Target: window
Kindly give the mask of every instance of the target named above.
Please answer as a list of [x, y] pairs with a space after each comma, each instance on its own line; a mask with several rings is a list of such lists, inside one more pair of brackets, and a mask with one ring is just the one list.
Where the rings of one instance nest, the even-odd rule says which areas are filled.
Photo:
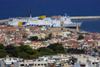
[[35, 65], [36, 67], [36, 64]]
[[37, 65], [40, 66], [40, 64]]
[[44, 64], [45, 66], [47, 65], [45, 64]]
[[12, 64], [14, 64], [13, 61]]
[[43, 66], [43, 64], [40, 65]]
[[24, 64], [20, 64], [20, 66], [24, 66]]
[[24, 65], [27, 66], [27, 64]]
[[33, 64], [29, 64], [29, 66], [33, 66]]

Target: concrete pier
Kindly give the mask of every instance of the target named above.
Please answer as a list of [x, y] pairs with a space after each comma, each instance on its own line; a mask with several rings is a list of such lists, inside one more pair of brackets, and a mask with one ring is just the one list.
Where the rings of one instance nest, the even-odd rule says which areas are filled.
[[71, 20], [93, 20], [100, 19], [100, 16], [74, 16], [69, 18], [73, 19]]
[[0, 20], [0, 22], [8, 22], [9, 19], [3, 19], [5, 20]]
[[0, 20], [0, 25], [7, 25], [9, 20], [10, 19], [3, 19], [5, 20]]

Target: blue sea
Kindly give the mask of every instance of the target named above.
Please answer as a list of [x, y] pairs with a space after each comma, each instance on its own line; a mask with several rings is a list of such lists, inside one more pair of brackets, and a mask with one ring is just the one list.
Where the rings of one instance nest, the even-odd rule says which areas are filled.
[[[29, 10], [33, 17], [43, 15], [49, 16], [58, 15], [65, 15], [63, 14], [67, 13], [67, 15], [72, 16], [100, 16], [100, 0], [0, 0], [0, 19], [7, 19], [13, 17], [28, 17], [28, 10]], [[92, 32], [100, 32], [100, 25], [99, 27], [100, 23], [100, 20], [82, 20], [83, 24], [82, 23], [81, 29], [84, 30]]]
[[82, 24], [80, 30], [82, 30], [90, 32], [99, 32], [100, 34], [100, 20], [76, 20], [73, 22], [82, 22]]

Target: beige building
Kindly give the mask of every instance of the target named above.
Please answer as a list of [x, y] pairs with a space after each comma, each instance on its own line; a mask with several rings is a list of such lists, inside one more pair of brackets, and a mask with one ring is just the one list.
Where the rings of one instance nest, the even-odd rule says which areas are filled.
[[49, 63], [50, 64], [55, 62], [43, 61], [36, 61], [30, 60], [26, 60], [23, 62], [18, 62], [14, 63], [14, 67], [49, 67]]

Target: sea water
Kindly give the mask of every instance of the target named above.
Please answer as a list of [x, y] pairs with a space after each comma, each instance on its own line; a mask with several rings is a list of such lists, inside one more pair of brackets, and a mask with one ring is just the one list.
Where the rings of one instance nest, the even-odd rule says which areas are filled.
[[[65, 15], [63, 14], [67, 13], [67, 15], [72, 16], [100, 16], [100, 0], [0, 0], [0, 19], [7, 19], [13, 17], [26, 17], [30, 16], [28, 14], [28, 9], [33, 17], [43, 15], [49, 16], [48, 17], [56, 15]], [[81, 20], [83, 23], [81, 27], [81, 30], [84, 30], [94, 32], [100, 32], [100, 20]]]

